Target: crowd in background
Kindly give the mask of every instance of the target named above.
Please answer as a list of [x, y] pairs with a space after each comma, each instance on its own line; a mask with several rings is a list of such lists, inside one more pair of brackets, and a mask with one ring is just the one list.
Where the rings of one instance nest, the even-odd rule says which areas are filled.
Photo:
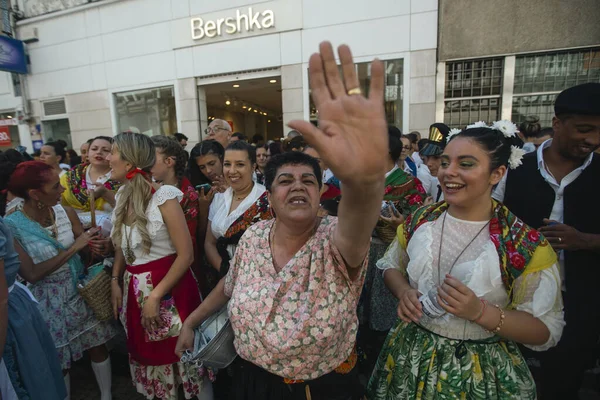
[[[534, 115], [518, 126], [509, 121], [478, 122], [459, 130], [434, 122], [427, 138], [386, 125], [380, 100], [382, 67], [375, 61], [369, 99], [360, 94], [348, 47], [339, 48], [344, 78], [327, 66], [333, 58], [332, 47], [324, 44], [310, 62], [311, 83], [322, 126], [296, 120], [284, 141], [268, 141], [233, 131], [226, 121], [215, 118], [205, 131], [207, 138], [186, 152], [188, 138], [183, 134], [150, 137], [134, 132], [90, 139], [76, 153], [61, 141], [46, 142], [36, 155], [10, 149], [0, 154], [0, 253], [5, 273], [0, 281], [5, 329], [0, 336], [3, 352], [0, 381], [15, 398], [62, 400], [70, 396], [70, 366], [87, 351], [103, 400], [111, 399], [111, 367], [107, 341], [125, 333], [132, 381], [138, 392], [150, 399], [200, 398], [271, 399], [387, 399], [400, 398], [557, 399], [576, 398], [585, 370], [594, 365], [600, 326], [595, 288], [600, 247], [600, 222], [588, 203], [595, 197], [600, 141], [600, 84], [585, 84], [564, 91], [557, 97], [553, 127], [542, 127]], [[194, 348], [194, 329], [227, 304], [239, 358], [221, 372], [181, 361], [180, 356]], [[99, 320], [77, 289], [89, 266], [99, 264], [109, 267], [114, 320]], [[347, 123], [359, 115], [361, 123]]]

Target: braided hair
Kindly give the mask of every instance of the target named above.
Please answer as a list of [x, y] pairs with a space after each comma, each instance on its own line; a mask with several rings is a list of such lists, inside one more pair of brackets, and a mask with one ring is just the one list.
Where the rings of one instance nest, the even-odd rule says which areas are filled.
[[175, 160], [175, 171], [176, 177], [179, 183], [184, 175], [186, 167], [186, 155], [184, 150], [175, 137], [160, 135], [158, 136], [153, 136], [152, 139], [156, 148], [166, 157], [173, 157]]

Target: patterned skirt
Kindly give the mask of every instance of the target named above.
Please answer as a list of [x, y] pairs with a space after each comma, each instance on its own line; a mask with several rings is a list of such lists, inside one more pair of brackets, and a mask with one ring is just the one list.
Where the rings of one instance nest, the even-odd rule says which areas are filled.
[[156, 332], [148, 332], [141, 326], [141, 315], [143, 307], [150, 293], [168, 272], [176, 257], [172, 255], [142, 265], [128, 266], [124, 276], [124, 296], [121, 320], [126, 329], [130, 368], [133, 383], [139, 393], [143, 394], [148, 399], [177, 399], [179, 386], [183, 386], [184, 394], [186, 399], [194, 398], [202, 392], [204, 376], [213, 379], [212, 372], [191, 364], [181, 364], [175, 353], [175, 346], [184, 320], [200, 303], [200, 296], [196, 282], [189, 269], [167, 296], [161, 300], [159, 313], [163, 324]]
[[463, 344], [467, 351], [461, 358], [456, 358], [456, 347], [461, 341], [446, 338], [430, 332], [413, 323], [408, 324], [399, 320], [390, 332], [380, 355], [375, 371], [368, 384], [367, 395], [368, 400], [383, 399], [483, 399], [487, 400], [516, 399], [523, 400], [536, 398], [536, 387], [529, 370], [516, 344], [510, 341], [468, 341]]
[[71, 363], [83, 357], [83, 352], [90, 349], [104, 344], [118, 334], [118, 330], [115, 323], [111, 321], [100, 322], [96, 318], [92, 310], [76, 290], [72, 283], [70, 270], [64, 266], [57, 271], [29, 287], [31, 291], [39, 303], [38, 307], [45, 321], [58, 353], [61, 368], [65, 370], [70, 369]]

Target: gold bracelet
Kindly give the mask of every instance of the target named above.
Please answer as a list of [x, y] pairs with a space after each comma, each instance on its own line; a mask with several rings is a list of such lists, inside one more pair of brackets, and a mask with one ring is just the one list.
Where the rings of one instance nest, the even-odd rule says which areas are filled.
[[494, 306], [499, 310], [500, 314], [500, 319], [498, 325], [492, 330], [486, 330], [486, 332], [494, 334], [497, 334], [501, 329], [504, 323], [505, 317], [505, 313], [504, 311], [499, 305], [495, 304]]

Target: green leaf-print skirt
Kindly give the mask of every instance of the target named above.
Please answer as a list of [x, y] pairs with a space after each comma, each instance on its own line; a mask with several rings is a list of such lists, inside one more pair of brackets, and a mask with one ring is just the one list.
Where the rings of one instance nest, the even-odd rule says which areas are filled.
[[455, 357], [456, 347], [461, 341], [446, 338], [430, 332], [413, 323], [405, 323], [399, 319], [390, 332], [380, 354], [376, 367], [367, 387], [367, 396], [368, 400], [383, 399], [389, 400], [420, 399], [483, 399], [487, 400], [504, 399], [516, 399], [523, 400], [536, 398], [535, 384], [525, 361], [515, 343], [494, 338], [489, 341], [465, 342], [466, 353], [460, 358]]

